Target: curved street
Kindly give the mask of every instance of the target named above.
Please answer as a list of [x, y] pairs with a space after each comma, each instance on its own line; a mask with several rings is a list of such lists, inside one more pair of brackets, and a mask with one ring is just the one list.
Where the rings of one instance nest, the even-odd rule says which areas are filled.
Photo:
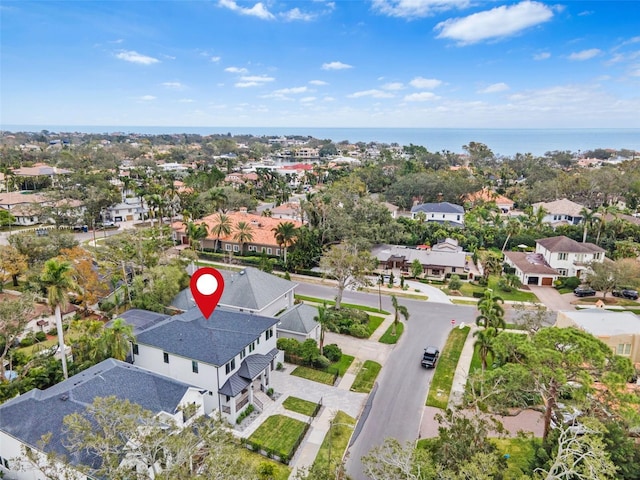
[[[393, 437], [402, 442], [417, 440], [427, 393], [434, 370], [426, 370], [419, 365], [423, 349], [428, 345], [434, 345], [442, 349], [452, 327], [451, 320], [455, 318], [456, 324], [474, 322], [476, 312], [474, 307], [403, 298], [398, 297], [399, 303], [406, 306], [410, 313], [410, 318], [405, 327], [405, 331], [400, 340], [392, 350], [378, 378], [378, 387], [374, 396], [370, 411], [359, 420], [359, 424], [349, 449], [346, 466], [348, 475], [355, 480], [366, 480], [360, 459], [373, 448], [383, 443], [386, 438]], [[336, 289], [328, 286], [300, 283], [296, 290], [298, 294], [330, 299], [335, 297]], [[345, 291], [343, 301], [349, 303], [363, 304], [377, 308], [379, 300], [378, 294]], [[385, 294], [382, 298], [382, 308], [392, 312], [391, 299]]]

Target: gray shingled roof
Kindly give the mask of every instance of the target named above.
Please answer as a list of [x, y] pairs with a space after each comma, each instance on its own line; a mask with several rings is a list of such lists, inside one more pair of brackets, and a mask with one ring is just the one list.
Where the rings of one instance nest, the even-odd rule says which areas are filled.
[[[259, 312], [279, 298], [296, 287], [296, 283], [281, 278], [252, 267], [247, 267], [239, 272], [232, 272], [220, 269], [225, 282], [224, 292], [218, 305], [244, 309]], [[177, 309], [187, 311], [195, 306], [189, 287], [181, 292], [172, 300], [171, 305]]]
[[525, 274], [533, 274], [557, 276], [558, 272], [550, 266], [548, 264], [542, 255], [530, 252], [514, 252], [506, 251], [505, 256], [510, 259], [517, 268]]
[[235, 372], [219, 390], [218, 393], [234, 397], [250, 384], [253, 379], [266, 369], [275, 355], [271, 351], [269, 355], [253, 354], [245, 358], [237, 372]]
[[565, 236], [555, 236], [557, 237], [552, 237], [536, 240], [536, 242], [551, 252], [583, 253], [593, 253], [604, 252], [604, 249], [592, 243], [580, 243]]
[[373, 246], [371, 253], [381, 262], [387, 262], [392, 256], [399, 262], [403, 257], [407, 263], [411, 263], [417, 258], [423, 266], [432, 267], [449, 267], [464, 268], [466, 264], [466, 253], [462, 251], [453, 252], [451, 251], [443, 251], [423, 250], [402, 246], [381, 244]]
[[317, 307], [301, 303], [288, 309], [278, 317], [280, 322], [278, 325], [278, 331], [284, 331], [300, 333], [305, 335], [312, 331], [316, 328], [318, 324], [315, 318], [318, 314], [318, 310]]
[[72, 413], [81, 412], [97, 397], [114, 396], [123, 400], [127, 400], [155, 413], [167, 412], [173, 415], [190, 386], [186, 384], [114, 359], [108, 359], [46, 390], [34, 389], [23, 395], [10, 400], [0, 406], [0, 430], [28, 445], [37, 448], [43, 434], [52, 434], [47, 450], [66, 455], [72, 464], [98, 465], [99, 459], [84, 452], [70, 452], [64, 447], [62, 434], [64, 417]]
[[447, 202], [442, 202], [438, 203], [426, 203], [413, 206], [411, 210], [412, 213], [418, 212], [433, 213], [443, 213], [460, 214], [464, 214], [464, 209], [462, 206], [454, 204]]
[[137, 336], [137, 343], [152, 346], [169, 353], [217, 366], [222, 366], [239, 354], [241, 350], [254, 341], [266, 330], [277, 323], [279, 319], [231, 311], [218, 307], [207, 321], [196, 307], [182, 314], [170, 318], [143, 332]]
[[[141, 309], [130, 309], [120, 314], [117, 318], [122, 318], [127, 324], [132, 326], [134, 336], [136, 336], [143, 331], [168, 318], [168, 315]], [[111, 326], [115, 319], [108, 322], [105, 326]]]
[[640, 334], [640, 317], [630, 312], [616, 312], [598, 308], [591, 308], [577, 311], [563, 311], [562, 313], [569, 318], [579, 327], [595, 336], [635, 335]]

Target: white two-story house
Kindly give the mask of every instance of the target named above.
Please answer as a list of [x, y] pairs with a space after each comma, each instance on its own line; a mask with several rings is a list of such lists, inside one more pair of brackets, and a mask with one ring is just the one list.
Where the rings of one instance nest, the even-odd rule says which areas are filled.
[[[201, 390], [195, 387], [114, 359], [108, 359], [81, 372], [64, 381], [45, 390], [34, 389], [0, 405], [0, 477], [16, 480], [42, 480], [55, 478], [39, 470], [38, 466], [26, 459], [23, 449], [28, 448], [35, 454], [36, 462], [45, 464], [47, 454], [67, 457], [67, 464], [55, 463], [56, 467], [65, 473], [64, 479], [84, 480], [89, 477], [81, 474], [74, 466], [96, 466], [101, 460], [98, 456], [87, 451], [68, 451], [63, 423], [64, 418], [71, 414], [83, 414], [96, 397], [114, 397], [140, 405], [143, 409], [151, 411], [164, 421], [172, 421], [179, 429], [187, 425], [190, 419], [204, 414], [204, 396]], [[128, 462], [141, 473], [147, 473], [149, 466], [136, 463], [123, 452], [123, 462]], [[193, 409], [193, 415], [187, 419], [184, 412]], [[46, 443], [41, 442], [44, 435], [51, 435]]]
[[594, 262], [603, 262], [605, 257], [605, 250], [597, 245], [590, 243], [580, 243], [565, 236], [559, 236], [536, 240], [536, 253], [540, 253], [550, 267], [557, 271], [560, 276], [565, 277], [577, 277], [583, 279], [589, 271], [589, 263]]
[[452, 204], [448, 202], [440, 202], [438, 203], [426, 203], [413, 206], [411, 210], [411, 218], [416, 219], [422, 216], [426, 222], [430, 222], [447, 223], [453, 226], [463, 226], [464, 222], [464, 209], [461, 205]]
[[536, 212], [541, 209], [544, 209], [545, 214], [541, 222], [554, 226], [561, 225], [576, 225], [581, 223], [583, 219], [583, 212], [584, 206], [564, 198], [550, 202], [540, 202], [532, 205], [533, 211]]
[[268, 389], [270, 384], [270, 373], [283, 358], [282, 353], [276, 349], [276, 326], [279, 319], [227, 310], [219, 306], [207, 321], [196, 307], [182, 314], [168, 318], [139, 333], [133, 348], [133, 363], [138, 366], [206, 390], [204, 405], [207, 415], [217, 409], [231, 424], [250, 403], [262, 410], [260, 397], [264, 400], [269, 398], [255, 392]]

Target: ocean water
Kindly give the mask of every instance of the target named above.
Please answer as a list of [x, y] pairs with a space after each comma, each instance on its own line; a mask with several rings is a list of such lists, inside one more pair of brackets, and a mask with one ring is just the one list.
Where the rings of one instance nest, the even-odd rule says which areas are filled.
[[486, 144], [496, 155], [511, 156], [517, 153], [541, 155], [548, 151], [567, 150], [578, 153], [598, 148], [613, 149], [626, 149], [640, 151], [640, 129], [481, 129], [463, 128], [459, 129], [445, 128], [341, 128], [287, 127], [177, 127], [155, 126], [84, 126], [2, 125], [2, 131], [26, 131], [39, 132], [43, 130], [54, 132], [111, 133], [117, 132], [144, 134], [198, 134], [202, 135], [221, 134], [265, 136], [283, 136], [290, 135], [309, 136], [320, 139], [330, 139], [335, 142], [347, 140], [351, 143], [364, 142], [396, 143], [400, 145], [422, 145], [432, 152], [447, 150], [456, 153], [464, 152], [462, 146], [474, 141]]

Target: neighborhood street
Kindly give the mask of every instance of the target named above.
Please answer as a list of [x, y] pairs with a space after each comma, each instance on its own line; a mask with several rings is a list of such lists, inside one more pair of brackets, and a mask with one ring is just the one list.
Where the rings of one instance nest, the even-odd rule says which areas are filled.
[[[451, 320], [455, 318], [456, 324], [473, 322], [476, 314], [474, 307], [448, 304], [409, 299], [398, 297], [399, 303], [406, 306], [411, 314], [405, 332], [389, 356], [378, 378], [378, 387], [374, 395], [370, 411], [365, 410], [348, 451], [347, 466], [347, 474], [355, 480], [363, 480], [367, 478], [363, 472], [360, 459], [374, 447], [383, 443], [386, 438], [393, 437], [402, 442], [413, 441], [417, 439], [428, 388], [434, 371], [421, 368], [420, 361], [423, 350], [427, 345], [434, 345], [442, 349], [452, 327]], [[304, 283], [300, 283], [296, 290], [299, 294], [331, 299], [335, 297], [336, 289], [331, 287]], [[344, 292], [343, 302], [367, 305], [378, 308], [379, 295], [349, 291]], [[382, 297], [382, 309], [392, 312], [390, 296], [386, 295]]]

